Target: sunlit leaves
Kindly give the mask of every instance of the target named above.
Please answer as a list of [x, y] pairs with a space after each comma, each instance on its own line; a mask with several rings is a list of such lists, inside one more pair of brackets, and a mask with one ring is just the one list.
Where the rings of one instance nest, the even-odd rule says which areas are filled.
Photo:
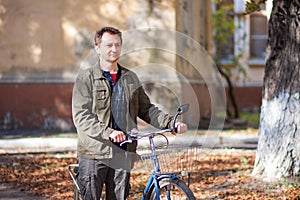
[[[233, 153], [234, 151], [224, 149], [209, 155], [194, 163], [198, 165], [198, 171], [191, 174], [191, 182], [190, 187], [193, 191], [198, 199], [269, 199], [285, 197], [287, 199], [296, 199], [300, 191], [298, 185], [285, 182], [280, 184], [274, 183], [270, 184], [264, 183], [260, 180], [252, 179], [250, 175], [254, 162], [254, 154], [249, 155], [241, 153]], [[2, 156], [0, 160], [0, 181], [6, 183], [14, 183], [16, 187], [20, 188], [24, 191], [48, 198], [52, 200], [59, 200], [72, 199], [73, 195], [73, 184], [67, 170], [67, 166], [72, 163], [76, 163], [76, 157], [71, 157], [65, 158], [52, 155], [25, 155], [23, 156]], [[131, 179], [131, 193], [128, 200], [137, 199], [141, 199], [142, 192], [147, 180], [149, 173], [133, 172]]]
[[262, 10], [261, 9], [261, 5], [266, 3], [267, 0], [249, 0], [251, 1], [247, 1], [246, 4], [246, 13], [252, 13], [258, 11]]

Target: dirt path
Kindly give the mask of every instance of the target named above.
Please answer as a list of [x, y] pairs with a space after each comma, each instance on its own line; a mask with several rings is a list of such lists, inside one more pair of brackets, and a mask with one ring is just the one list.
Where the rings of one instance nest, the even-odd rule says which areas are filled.
[[0, 200], [46, 200], [46, 199], [28, 194], [24, 192], [19, 189], [13, 189], [12, 184], [0, 183]]

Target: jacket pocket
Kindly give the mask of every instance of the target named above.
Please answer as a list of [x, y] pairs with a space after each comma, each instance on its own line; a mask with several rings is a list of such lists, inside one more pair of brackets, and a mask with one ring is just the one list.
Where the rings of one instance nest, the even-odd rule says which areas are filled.
[[94, 97], [96, 108], [96, 110], [103, 109], [106, 107], [106, 103], [108, 98], [108, 94], [109, 96], [107, 89], [104, 87], [98, 87], [92, 92], [94, 93]]

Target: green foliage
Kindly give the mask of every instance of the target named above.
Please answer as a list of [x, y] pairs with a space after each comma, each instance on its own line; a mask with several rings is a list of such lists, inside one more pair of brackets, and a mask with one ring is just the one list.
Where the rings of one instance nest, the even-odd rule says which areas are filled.
[[291, 180], [287, 178], [285, 178], [282, 180], [282, 184], [284, 188], [298, 188], [299, 186], [299, 177], [295, 177], [295, 180]]
[[233, 12], [233, 5], [224, 5], [226, 6], [222, 6], [218, 9], [216, 11], [213, 15], [212, 17], [214, 28], [217, 34], [214, 35], [214, 40], [223, 44], [229, 41], [226, 40], [233, 34], [235, 29], [234, 25], [234, 21], [233, 17], [229, 17], [228, 14], [228, 13]]
[[20, 163], [16, 162], [14, 162], [12, 166], [15, 167], [20, 167], [22, 165]]
[[[212, 16], [213, 26], [216, 33], [213, 37], [214, 41], [220, 46], [225, 46], [229, 48], [227, 49], [230, 49], [234, 47], [234, 42], [230, 43], [230, 38], [232, 38], [234, 34], [236, 29], [241, 29], [240, 25], [235, 26], [234, 19], [234, 5], [223, 4], [223, 1], [219, 0], [216, 0], [215, 3], [217, 4], [218, 8]], [[240, 74], [244, 77], [246, 77], [246, 71], [240, 62], [240, 60], [243, 56], [244, 52], [244, 48], [239, 48], [237, 53], [236, 51], [235, 54], [230, 57], [230, 60], [233, 66], [237, 68], [238, 72], [238, 74]], [[229, 66], [224, 66], [227, 75], [230, 77], [232, 76], [231, 67]], [[246, 33], [244, 33], [244, 34], [237, 42], [237, 43], [242, 44], [246, 42]], [[216, 54], [217, 62], [221, 52], [217, 50]], [[245, 46], [243, 45], [238, 45], [241, 46]]]
[[[212, 18], [214, 29], [216, 33], [213, 38], [216, 43], [220, 45], [226, 45], [230, 48], [232, 48], [234, 44], [229, 44], [229, 39], [234, 33], [235, 29], [242, 29], [238, 24], [235, 28], [234, 21], [234, 5], [226, 5], [224, 0], [215, 0], [215, 4], [219, 6], [219, 7], [213, 15]], [[240, 60], [243, 56], [245, 50], [240, 47], [236, 53], [230, 59], [233, 66], [235, 66], [238, 71], [238, 74], [246, 78], [246, 71], [240, 62]], [[266, 3], [267, 0], [251, 0], [246, 2], [246, 14], [261, 10], [261, 5]], [[229, 65], [224, 67], [226, 73], [230, 78], [232, 75], [231, 68]], [[236, 43], [242, 44], [246, 42], [246, 32]], [[238, 46], [244, 46], [243, 44]], [[218, 58], [219, 55], [215, 56]], [[221, 52], [217, 52], [217, 54], [219, 53]]]
[[259, 1], [253, 0], [249, 0], [251, 1], [247, 1], [246, 4], [246, 13], [248, 14], [254, 12], [259, 11], [261, 10], [260, 6], [261, 4], [265, 4], [267, 0], [257, 0]]
[[260, 114], [259, 112], [256, 112], [252, 113], [240, 113], [240, 118], [245, 120], [249, 123], [255, 125], [259, 125], [260, 118]]
[[241, 164], [243, 168], [249, 168], [249, 164], [247, 158], [244, 156], [243, 155], [240, 159]]
[[41, 168], [45, 170], [50, 169], [50, 166], [48, 165], [42, 165]]

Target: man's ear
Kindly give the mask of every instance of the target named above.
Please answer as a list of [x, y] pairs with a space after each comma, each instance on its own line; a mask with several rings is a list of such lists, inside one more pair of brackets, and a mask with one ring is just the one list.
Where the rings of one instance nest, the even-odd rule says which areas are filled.
[[100, 49], [98, 45], [94, 45], [94, 48], [97, 54], [100, 54]]

